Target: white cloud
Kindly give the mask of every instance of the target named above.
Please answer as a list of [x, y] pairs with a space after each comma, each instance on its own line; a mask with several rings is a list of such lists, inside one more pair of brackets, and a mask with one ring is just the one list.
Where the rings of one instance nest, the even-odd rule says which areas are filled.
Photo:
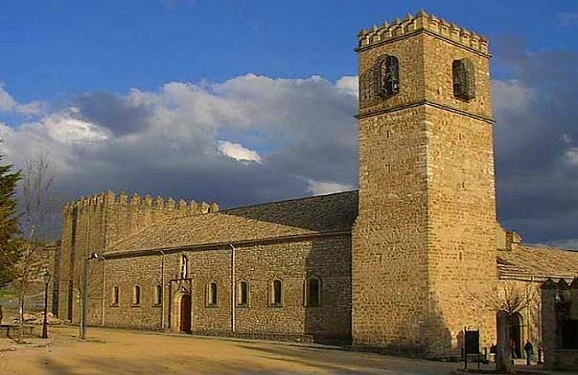
[[501, 111], [505, 110], [510, 111], [521, 112], [526, 111], [536, 97], [536, 93], [534, 89], [526, 86], [521, 82], [514, 79], [508, 80], [492, 80], [492, 89], [494, 109], [497, 111]]
[[336, 87], [348, 94], [353, 96], [358, 97], [358, 76], [345, 76], [341, 78], [336, 82]]
[[37, 101], [33, 101], [28, 103], [19, 103], [4, 89], [3, 84], [0, 83], [0, 112], [10, 112], [19, 113], [28, 116], [34, 115], [38, 115], [46, 113], [48, 106], [46, 102]]
[[578, 250], [578, 239], [573, 238], [571, 239], [565, 239], [553, 241], [545, 244], [534, 244], [537, 246], [548, 247], [552, 247], [571, 250]]
[[578, 147], [570, 147], [572, 148], [567, 149], [564, 154], [566, 160], [570, 165], [578, 167]]
[[261, 156], [254, 150], [249, 149], [245, 147], [239, 143], [234, 143], [226, 141], [219, 141], [219, 150], [222, 154], [231, 158], [239, 161], [250, 162], [255, 162], [260, 164], [262, 161]]
[[338, 183], [339, 182], [318, 181], [312, 180], [308, 180], [308, 190], [314, 195], [321, 195], [335, 193], [345, 191], [353, 190], [355, 187], [351, 185]]
[[34, 101], [24, 104], [18, 104], [16, 108], [16, 112], [29, 116], [36, 115], [40, 115], [48, 112], [48, 103], [41, 101]]
[[3, 85], [0, 84], [0, 111], [3, 112], [7, 112], [12, 110], [16, 107], [17, 103], [12, 97], [5, 89], [4, 91]]
[[[353, 81], [346, 79], [333, 83], [318, 76], [305, 79], [278, 79], [248, 74], [220, 83], [203, 83], [169, 82], [155, 91], [133, 89], [124, 96], [106, 93], [84, 93], [68, 107], [45, 115], [38, 119], [18, 126], [0, 126], [0, 136], [5, 142], [0, 145], [0, 153], [7, 154], [7, 160], [21, 166], [24, 160], [32, 157], [31, 150], [41, 150], [48, 153], [58, 177], [62, 195], [69, 199], [110, 189], [132, 191], [179, 198], [217, 200], [223, 207], [304, 196], [316, 192], [341, 188], [321, 183], [310, 189], [307, 181], [330, 181], [350, 187], [356, 182], [356, 129], [353, 115], [356, 111], [356, 99], [345, 87]], [[244, 189], [235, 189], [229, 184], [232, 178]]]

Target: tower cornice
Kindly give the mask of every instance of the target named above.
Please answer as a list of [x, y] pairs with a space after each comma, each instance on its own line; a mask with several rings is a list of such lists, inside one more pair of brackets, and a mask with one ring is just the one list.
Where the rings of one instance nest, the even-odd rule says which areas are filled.
[[442, 109], [468, 117], [485, 122], [491, 124], [495, 124], [495, 119], [488, 117], [479, 115], [466, 111], [428, 100], [422, 100], [417, 102], [395, 107], [378, 110], [370, 111], [365, 111], [354, 116], [357, 119], [361, 119], [374, 116], [408, 109], [413, 108], [424, 105], [437, 108]]
[[379, 27], [375, 25], [369, 30], [362, 29], [358, 35], [358, 43], [357, 52], [363, 51], [374, 47], [392, 42], [421, 33], [425, 33], [445, 40], [448, 42], [470, 50], [475, 53], [490, 57], [489, 50], [489, 44], [487, 38], [459, 26], [427, 13], [422, 10], [416, 15], [408, 14], [404, 21], [397, 18], [391, 23], [385, 22]]

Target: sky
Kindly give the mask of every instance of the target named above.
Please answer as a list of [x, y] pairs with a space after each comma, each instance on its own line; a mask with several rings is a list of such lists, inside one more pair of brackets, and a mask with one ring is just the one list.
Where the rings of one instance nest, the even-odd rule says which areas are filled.
[[109, 190], [201, 201], [216, 201], [224, 208], [357, 189], [357, 78], [356, 36], [360, 29], [424, 10], [489, 38], [491, 49], [498, 215], [502, 226], [520, 233], [525, 242], [578, 249], [578, 1], [562, 0], [541, 1], [387, 0], [303, 0], [283, 1], [241, 0], [0, 0], [0, 150], [4, 161], [22, 169], [26, 162], [47, 154], [55, 177], [54, 193], [65, 201]]

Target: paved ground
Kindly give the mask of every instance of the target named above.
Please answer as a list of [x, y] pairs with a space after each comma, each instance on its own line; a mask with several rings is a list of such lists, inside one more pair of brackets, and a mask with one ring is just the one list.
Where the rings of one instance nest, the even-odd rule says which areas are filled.
[[82, 375], [97, 374], [137, 374], [141, 375], [217, 373], [222, 374], [286, 374], [319, 373], [344, 374], [433, 375], [452, 373], [460, 364], [454, 363], [444, 363], [409, 359], [319, 347], [268, 342], [226, 340], [184, 335], [173, 335], [94, 328], [89, 328], [87, 341], [78, 340], [78, 329], [74, 327], [51, 327], [49, 340], [31, 339], [29, 344], [17, 345], [7, 339], [0, 338], [0, 374], [22, 375], [35, 374]]

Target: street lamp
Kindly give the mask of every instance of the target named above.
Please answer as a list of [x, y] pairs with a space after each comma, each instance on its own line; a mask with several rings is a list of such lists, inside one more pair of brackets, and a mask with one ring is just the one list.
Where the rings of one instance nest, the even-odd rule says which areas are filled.
[[87, 325], [88, 301], [88, 291], [89, 287], [88, 283], [89, 271], [89, 261], [95, 259], [99, 259], [100, 255], [96, 252], [92, 252], [89, 257], [84, 259], [84, 272], [82, 304], [82, 310], [80, 330], [80, 337], [83, 341], [86, 337]]
[[44, 300], [44, 310], [43, 321], [42, 336], [40, 336], [44, 339], [48, 339], [48, 323], [47, 319], [48, 307], [48, 287], [51, 275], [49, 271], [45, 270], [43, 274], [43, 279], [45, 287]]

